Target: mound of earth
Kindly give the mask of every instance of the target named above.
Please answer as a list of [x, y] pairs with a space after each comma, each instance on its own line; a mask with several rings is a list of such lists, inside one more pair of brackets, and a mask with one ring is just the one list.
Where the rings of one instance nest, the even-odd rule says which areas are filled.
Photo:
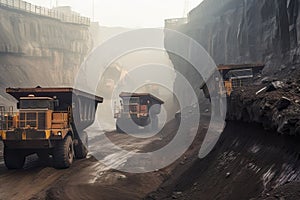
[[[250, 122], [262, 123], [265, 129], [272, 130], [284, 135], [291, 135], [300, 136], [300, 80], [279, 81], [253, 86], [244, 87], [237, 89], [233, 92], [229, 101], [229, 111], [228, 118], [231, 120], [238, 120]], [[277, 89], [273, 86], [277, 84]]]
[[207, 200], [212, 199], [271, 199], [275, 197], [278, 199], [299, 199], [300, 195], [297, 187], [300, 174], [298, 157], [297, 148], [299, 141], [293, 138], [275, 135], [271, 132], [265, 131], [261, 125], [234, 121], [229, 121], [217, 145], [211, 154], [204, 159], [197, 159], [179, 176], [175, 176], [183, 170], [179, 164], [173, 172], [174, 175], [162, 184], [158, 190], [150, 194], [146, 199], [180, 199], [184, 200], [193, 199], [203, 199]]

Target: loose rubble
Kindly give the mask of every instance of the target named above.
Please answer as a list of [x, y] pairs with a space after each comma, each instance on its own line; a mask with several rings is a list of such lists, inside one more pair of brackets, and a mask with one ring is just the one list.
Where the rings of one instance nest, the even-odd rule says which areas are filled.
[[[278, 81], [265, 85], [259, 85], [244, 87], [234, 90], [228, 103], [228, 114], [227, 118], [230, 120], [241, 120], [247, 122], [251, 122], [262, 123], [265, 129], [274, 130], [283, 135], [300, 135], [300, 80], [296, 81], [289, 81], [284, 82]], [[263, 88], [267, 88], [263, 91], [259, 91]]]

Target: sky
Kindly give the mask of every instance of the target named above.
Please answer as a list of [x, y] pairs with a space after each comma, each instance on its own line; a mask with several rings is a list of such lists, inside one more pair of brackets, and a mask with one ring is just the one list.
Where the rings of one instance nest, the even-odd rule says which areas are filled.
[[[162, 27], [164, 26], [164, 19], [173, 18], [180, 18], [184, 16], [188, 11], [200, 4], [201, 0], [84, 0], [86, 1], [80, 0], [24, 0], [36, 5], [51, 8], [56, 5], [56, 3], [60, 6], [71, 6], [73, 10], [78, 12], [82, 15], [88, 17], [97, 21], [103, 26], [114, 26], [133, 28], [139, 28]], [[93, 6], [94, 8], [94, 16], [93, 13]]]

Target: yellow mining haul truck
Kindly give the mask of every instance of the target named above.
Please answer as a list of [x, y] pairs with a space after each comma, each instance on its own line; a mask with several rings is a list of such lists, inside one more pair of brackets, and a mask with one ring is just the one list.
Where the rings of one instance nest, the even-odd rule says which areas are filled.
[[[258, 63], [254, 64], [242, 64], [222, 65], [218, 65], [218, 70], [220, 74], [223, 79], [223, 82], [217, 78], [212, 75], [208, 81], [215, 81], [217, 86], [216, 90], [216, 94], [225, 94], [225, 92], [227, 96], [230, 96], [232, 92], [236, 88], [244, 86], [251, 85], [253, 82], [253, 78], [262, 71], [265, 65], [263, 64]], [[207, 86], [204, 82], [201, 87], [206, 97], [207, 98], [211, 98], [211, 95], [208, 90]], [[221, 85], [222, 83], [224, 86], [225, 91], [221, 91], [221, 87], [217, 87]]]
[[127, 132], [134, 132], [138, 131], [140, 127], [144, 128], [148, 131], [154, 131], [158, 130], [158, 115], [161, 111], [161, 105], [165, 103], [160, 99], [149, 93], [134, 93], [122, 92], [119, 96], [121, 99], [120, 104], [121, 104], [119, 108], [115, 108], [114, 116], [116, 119], [116, 129], [118, 133]]
[[15, 113], [10, 109], [7, 113], [2, 106], [0, 112], [0, 137], [4, 144], [4, 161], [8, 169], [18, 169], [23, 167], [26, 156], [36, 153], [42, 159], [48, 158], [51, 154], [53, 159], [53, 164], [55, 168], [68, 168], [72, 163], [74, 157], [78, 159], [86, 158], [87, 152], [87, 135], [83, 130], [92, 124], [95, 119], [95, 112], [99, 103], [103, 103], [103, 98], [72, 88], [7, 88], [6, 92], [12, 96], [17, 100], [17, 107], [19, 111]]

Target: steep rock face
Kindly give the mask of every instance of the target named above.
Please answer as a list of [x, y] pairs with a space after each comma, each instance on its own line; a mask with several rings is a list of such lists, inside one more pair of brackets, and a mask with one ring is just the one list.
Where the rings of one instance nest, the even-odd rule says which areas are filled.
[[[299, 15], [300, 9], [298, 0], [276, 0], [272, 1], [268, 0], [206, 0], [189, 13], [189, 19], [187, 24], [179, 26], [176, 29], [190, 36], [200, 43], [205, 48], [215, 61], [216, 64], [226, 64], [258, 62], [262, 62], [266, 63], [265, 73], [269, 74], [274, 73], [279, 70], [281, 65], [296, 65], [300, 63], [299, 57], [300, 53], [300, 20]], [[170, 56], [175, 66], [178, 70], [182, 71], [184, 67], [182, 63]], [[174, 45], [180, 47], [177, 43], [167, 36], [166, 45]]]
[[[189, 13], [189, 18], [187, 24], [178, 25], [175, 29], [193, 38], [203, 46], [214, 60], [216, 64], [231, 64], [256, 63], [260, 62], [266, 64], [263, 74], [274, 80], [283, 80], [287, 86], [278, 92], [257, 94], [254, 94], [265, 85], [254, 86], [243, 88], [234, 92], [231, 97], [228, 109], [229, 114], [228, 118], [234, 120], [243, 120], [249, 122], [255, 122], [262, 123], [264, 127], [285, 135], [299, 135], [300, 131], [299, 124], [299, 86], [300, 62], [300, 19], [299, 15], [300, 9], [298, 0], [206, 0]], [[189, 79], [195, 90], [201, 85], [201, 75], [195, 75], [195, 70], [180, 57], [170, 54], [170, 57], [174, 64], [175, 68]], [[276, 108], [282, 97], [287, 97], [291, 99], [290, 106], [280, 111]], [[183, 44], [179, 44], [168, 34], [165, 41], [166, 46], [181, 48]], [[175, 83], [174, 88], [180, 90], [180, 86]]]
[[88, 26], [60, 22], [60, 21], [11, 9], [0, 8], [0, 67], [1, 71], [0, 76], [0, 101], [4, 104], [8, 104], [8, 96], [4, 94], [5, 87], [31, 87], [39, 85], [42, 86], [72, 86], [74, 77], [85, 57], [92, 47], [92, 40]]

